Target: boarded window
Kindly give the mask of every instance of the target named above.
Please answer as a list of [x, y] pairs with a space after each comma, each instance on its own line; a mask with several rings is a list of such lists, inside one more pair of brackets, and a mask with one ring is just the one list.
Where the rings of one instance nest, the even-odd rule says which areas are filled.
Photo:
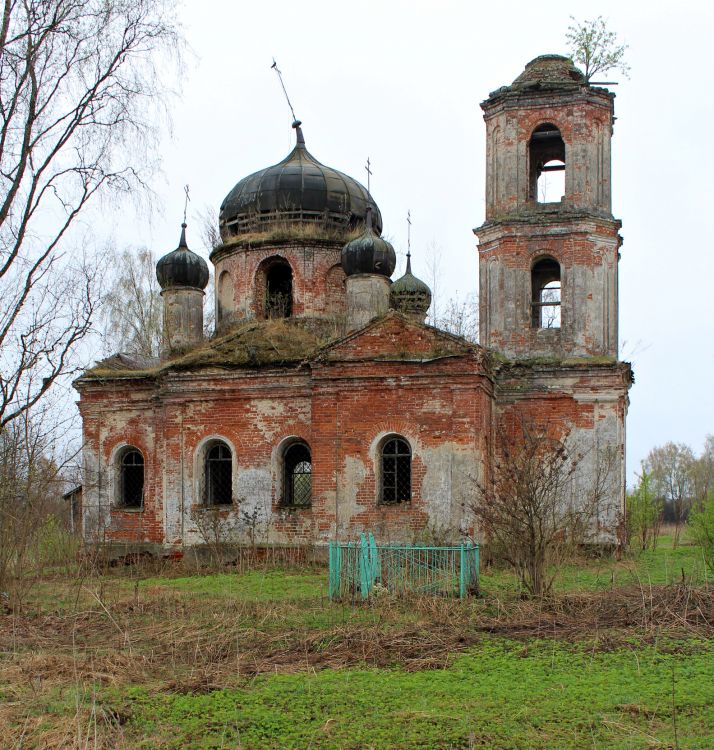
[[411, 501], [411, 450], [408, 442], [401, 438], [390, 438], [383, 445], [381, 452], [381, 489], [380, 498], [382, 503], [387, 504]]

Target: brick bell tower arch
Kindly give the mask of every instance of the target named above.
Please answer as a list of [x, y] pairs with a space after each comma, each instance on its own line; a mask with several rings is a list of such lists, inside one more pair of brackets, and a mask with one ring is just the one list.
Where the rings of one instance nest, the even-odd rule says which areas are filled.
[[567, 57], [546, 54], [531, 61], [512, 85], [496, 90], [481, 104], [487, 128], [486, 220], [476, 231], [479, 241], [480, 307], [481, 343], [515, 360], [539, 357], [618, 357], [618, 266], [621, 224], [611, 213], [610, 145], [614, 120], [613, 93], [590, 85]]

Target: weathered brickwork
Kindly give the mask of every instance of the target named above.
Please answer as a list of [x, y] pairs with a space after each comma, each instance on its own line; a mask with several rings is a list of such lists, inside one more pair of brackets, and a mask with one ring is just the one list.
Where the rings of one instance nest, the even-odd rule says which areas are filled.
[[[397, 540], [426, 530], [458, 527], [464, 534], [472, 530], [466, 507], [489, 447], [493, 386], [478, 349], [393, 313], [355, 337], [351, 337], [322, 353], [312, 364], [292, 371], [172, 374], [143, 384], [128, 380], [113, 387], [87, 382], [81, 385], [87, 455], [92, 457], [94, 479], [85, 489], [85, 528], [100, 530], [102, 539], [116, 541], [133, 540], [177, 547], [203, 541], [195, 517], [204, 510], [201, 488], [204, 460], [202, 446], [215, 437], [227, 442], [233, 452], [233, 509], [225, 512], [233, 525], [231, 538], [246, 542], [252, 530], [265, 542], [290, 543], [322, 541], [371, 529]], [[402, 435], [412, 447], [412, 501], [387, 506], [379, 502], [380, 445], [385, 436]], [[309, 444], [312, 456], [312, 503], [310, 508], [281, 508], [281, 449], [295, 438]], [[140, 450], [146, 461], [144, 510], [118, 508], [116, 452], [128, 444]]]
[[[511, 86], [496, 90], [483, 105], [487, 131], [486, 218], [479, 230], [480, 346], [386, 309], [390, 282], [384, 274], [375, 293], [368, 274], [350, 276], [347, 289], [340, 259], [343, 242], [304, 225], [277, 224], [264, 234], [231, 239], [213, 252], [219, 338], [203, 342], [190, 353], [157, 363], [101, 365], [77, 381], [84, 428], [84, 532], [87, 538], [179, 556], [187, 546], [222, 541], [250, 544], [322, 544], [370, 530], [383, 540], [479, 536], [472, 515], [476, 483], [487, 483], [505, 444], [517, 439], [526, 425], [543, 429], [569, 446], [580, 459], [571, 491], [584, 497], [598, 484], [597, 536], [611, 543], [624, 503], [625, 423], [631, 379], [630, 365], [617, 361], [619, 222], [611, 215], [610, 160], [614, 95], [588, 85], [569, 60], [553, 55], [535, 59]], [[399, 490], [400, 502], [385, 503], [382, 448], [397, 436], [409, 447], [410, 482]], [[294, 447], [309, 448], [311, 491], [308, 506], [289, 505], [284, 463]], [[127, 509], [120, 464], [130, 447], [144, 459], [143, 504]], [[538, 204], [535, 181], [553, 159], [565, 170], [563, 200]], [[209, 457], [218, 445], [223, 453], [222, 472], [230, 465], [230, 487], [220, 496], [231, 504], [210, 505]], [[289, 291], [289, 329], [276, 329], [268, 285]], [[299, 191], [291, 187], [292, 210], [302, 209]], [[295, 159], [293, 185], [304, 159]]]
[[275, 261], [286, 261], [292, 269], [293, 300], [292, 311], [293, 316], [329, 316], [338, 317], [345, 314], [345, 276], [340, 264], [342, 242], [335, 240], [244, 240], [220, 246], [212, 254], [217, 282], [220, 287], [217, 299], [217, 317], [222, 327], [236, 319], [254, 317], [260, 319], [265, 316], [265, 270]]

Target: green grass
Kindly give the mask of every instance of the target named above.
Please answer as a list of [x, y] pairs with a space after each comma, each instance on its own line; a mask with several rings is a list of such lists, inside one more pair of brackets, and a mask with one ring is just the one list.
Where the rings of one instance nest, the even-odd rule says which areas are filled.
[[[666, 631], [656, 621], [647, 627], [586, 627], [579, 622], [548, 640], [537, 639], [541, 614], [518, 598], [516, 578], [508, 570], [488, 569], [482, 575], [483, 597], [465, 600], [384, 598], [358, 606], [328, 602], [326, 568], [270, 568], [173, 577], [182, 571], [174, 566], [159, 576], [140, 568], [120, 568], [79, 581], [58, 574], [37, 582], [23, 619], [0, 621], [10, 647], [0, 646], [0, 725], [7, 721], [14, 747], [23, 735], [22, 748], [94, 747], [92, 716], [97, 718], [101, 750], [115, 747], [166, 750], [309, 748], [326, 750], [379, 748], [608, 749], [711, 748], [714, 729], [714, 642], [697, 635], [713, 631], [703, 625]], [[585, 592], [680, 582], [707, 583], [699, 549], [686, 540], [675, 550], [670, 537], [661, 537], [658, 549], [623, 559], [582, 560], [559, 571], [557, 591]], [[498, 627], [508, 616], [523, 617], [524, 633]], [[510, 637], [484, 633], [483, 623], [490, 623]], [[83, 731], [92, 736], [78, 744], [64, 743]]]
[[231, 573], [191, 576], [176, 578], [148, 578], [140, 581], [140, 587], [144, 589], [159, 587], [166, 591], [184, 592], [193, 596], [222, 597], [237, 597], [245, 601], [261, 602], [272, 601], [289, 601], [319, 598], [326, 595], [326, 571], [322, 570], [306, 572], [279, 569], [250, 571], [242, 574]]
[[[659, 537], [657, 549], [643, 552], [630, 551], [619, 561], [611, 557], [599, 559], [581, 559], [577, 564], [565, 565], [555, 576], [554, 590], [562, 592], [579, 590], [596, 591], [616, 586], [639, 585], [645, 586], [669, 584], [681, 582], [683, 573], [686, 582], [699, 585], [712, 580], [706, 566], [700, 548], [692, 544], [684, 534], [678, 547], [674, 549], [672, 535], [663, 535]], [[508, 569], [486, 569], [481, 576], [482, 588], [488, 593], [506, 593], [513, 590], [516, 585], [515, 576]]]
[[674, 671], [678, 740], [680, 748], [710, 748], [714, 724], [714, 645], [710, 643], [679, 642], [607, 652], [596, 651], [591, 643], [573, 647], [559, 642], [533, 641], [527, 645], [490, 637], [445, 669], [410, 673], [399, 670], [343, 670], [262, 677], [239, 689], [221, 690], [202, 695], [171, 695], [155, 693], [143, 686], [105, 696], [112, 709], [130, 717], [124, 728], [134, 747], [167, 749], [240, 747], [245, 748], [434, 748], [605, 748], [616, 749], [674, 747], [672, 676]]

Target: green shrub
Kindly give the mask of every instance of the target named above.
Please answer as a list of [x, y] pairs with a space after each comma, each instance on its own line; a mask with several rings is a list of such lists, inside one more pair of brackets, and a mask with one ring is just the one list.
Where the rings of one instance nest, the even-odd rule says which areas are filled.
[[636, 545], [641, 552], [650, 548], [655, 549], [661, 520], [662, 508], [662, 503], [654, 494], [651, 487], [650, 475], [643, 469], [634, 491], [627, 498], [627, 522], [628, 538], [630, 545]]
[[690, 515], [689, 524], [691, 535], [696, 543], [701, 547], [705, 562], [708, 568], [714, 573], [714, 490], [711, 490], [706, 501], [703, 504], [701, 510], [693, 510]]

